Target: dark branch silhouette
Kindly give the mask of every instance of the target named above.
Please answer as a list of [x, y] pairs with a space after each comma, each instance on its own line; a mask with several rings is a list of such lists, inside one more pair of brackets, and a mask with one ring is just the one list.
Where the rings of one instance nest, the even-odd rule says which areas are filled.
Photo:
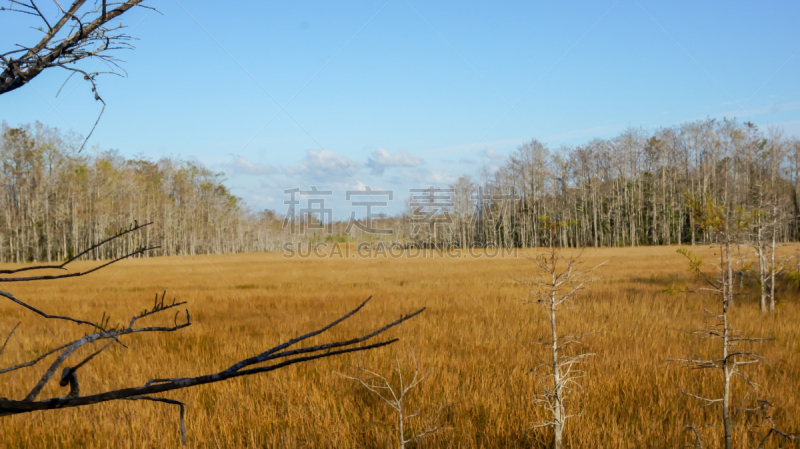
[[[23, 399], [11, 399], [0, 397], [0, 416], [89, 405], [116, 400], [145, 400], [180, 405], [181, 433], [185, 445], [184, 403], [170, 399], [150, 395], [206, 384], [219, 382], [234, 378], [268, 372], [295, 364], [338, 355], [377, 348], [397, 342], [397, 338], [367, 343], [373, 338], [422, 313], [425, 308], [399, 318], [373, 331], [349, 339], [302, 347], [295, 347], [299, 343], [323, 333], [357, 314], [370, 301], [371, 296], [355, 308], [329, 324], [266, 350], [254, 356], [237, 362], [220, 372], [192, 377], [161, 379], [153, 379], [141, 385], [113, 390], [81, 397], [78, 379], [79, 369], [97, 357], [113, 343], [122, 344], [120, 338], [133, 334], [146, 333], [175, 332], [191, 325], [191, 317], [187, 308], [183, 315], [176, 312], [171, 325], [137, 327], [137, 321], [159, 314], [163, 314], [183, 306], [186, 302], [165, 302], [166, 292], [156, 296], [152, 307], [132, 316], [127, 327], [108, 329], [106, 322], [96, 323], [72, 317], [48, 314], [9, 293], [0, 291], [0, 295], [44, 318], [69, 321], [81, 325], [93, 326], [92, 333], [73, 341], [58, 346], [28, 361], [0, 369], [0, 374], [33, 366], [52, 355], [57, 354], [56, 358]], [[150, 224], [142, 225], [136, 224], [98, 243], [62, 264], [31, 267], [19, 270], [5, 270], [2, 274], [10, 274], [37, 269], [62, 269], [70, 262], [106, 243]], [[143, 248], [85, 271], [58, 275], [0, 279], [0, 282], [31, 280], [49, 280], [86, 275], [120, 260], [145, 252], [149, 248]], [[62, 372], [58, 382], [61, 387], [70, 387], [66, 395], [39, 399], [41, 392], [55, 377], [59, 368]], [[74, 353], [83, 346], [101, 341], [108, 341], [102, 347], [72, 366], [68, 366], [67, 362]], [[0, 356], [16, 330], [16, 326], [9, 334], [0, 350]]]
[[[38, 17], [46, 25], [47, 29], [39, 42], [30, 47], [16, 43], [17, 48], [0, 54], [0, 95], [12, 91], [26, 84], [45, 70], [52, 67], [60, 67], [80, 74], [95, 87], [94, 78], [97, 74], [114, 72], [87, 72], [70, 66], [81, 60], [91, 58], [99, 59], [118, 68], [118, 60], [108, 53], [113, 50], [135, 48], [129, 43], [133, 38], [122, 31], [127, 27], [121, 24], [109, 26], [109, 22], [136, 6], [146, 7], [140, 4], [145, 0], [131, 0], [115, 3], [116, 7], [109, 11], [99, 12], [91, 1], [88, 6], [86, 0], [75, 0], [66, 11], [58, 2], [53, 2], [58, 11], [57, 19], [52, 26], [32, 0], [23, 1], [11, 0], [11, 7], [0, 7], [0, 11], [12, 13], [23, 13]], [[99, 99], [95, 89], [95, 99]]]
[[[135, 48], [130, 42], [135, 39], [125, 32], [126, 26], [121, 22], [110, 23], [134, 7], [152, 8], [141, 4], [145, 0], [131, 0], [107, 4], [104, 0], [100, 9], [95, 1], [76, 0], [65, 10], [57, 0], [48, 5], [52, 11], [43, 12], [33, 0], [10, 0], [10, 7], [0, 7], [0, 12], [21, 14], [33, 17], [43, 26], [32, 26], [44, 33], [38, 42], [31, 46], [16, 43], [14, 48], [0, 54], [0, 95], [13, 91], [25, 85], [47, 69], [57, 67], [71, 72], [64, 84], [76, 73], [90, 84], [94, 99], [103, 105], [96, 122], [84, 141], [85, 145], [103, 114], [106, 105], [98, 92], [95, 78], [103, 73], [121, 76], [125, 73], [119, 64], [120, 60], [113, 55], [115, 50]], [[75, 66], [79, 61], [97, 59], [104, 67], [103, 71], [87, 70]], [[106, 6], [113, 6], [110, 11]], [[47, 18], [49, 12], [51, 20]]]
[[[126, 229], [118, 231], [117, 233], [99, 242], [93, 244], [81, 252], [69, 258], [61, 264], [39, 265], [10, 270], [0, 270], [0, 274], [15, 274], [20, 272], [37, 270], [54, 269], [60, 269], [65, 270], [66, 265], [97, 249], [110, 241], [115, 240], [125, 235], [139, 230], [154, 223], [150, 222], [139, 225], [135, 220], [133, 225]], [[0, 278], [0, 282], [8, 282], [22, 280], [39, 280], [30, 278]], [[105, 266], [143, 251], [136, 252], [113, 260], [105, 265]], [[145, 250], [155, 249], [159, 247], [152, 247]], [[76, 273], [70, 276], [76, 276]], [[94, 269], [96, 270], [104, 266]], [[87, 272], [82, 274], [89, 274]]]

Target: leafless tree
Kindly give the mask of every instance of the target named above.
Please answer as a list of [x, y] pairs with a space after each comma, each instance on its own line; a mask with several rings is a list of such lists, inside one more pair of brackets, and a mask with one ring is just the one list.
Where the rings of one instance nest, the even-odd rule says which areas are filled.
[[453, 203], [451, 215], [453, 220], [452, 226], [453, 241], [463, 248], [468, 247], [474, 240], [473, 232], [474, 230], [472, 220], [474, 210], [473, 199], [475, 195], [476, 186], [472, 179], [468, 176], [460, 176], [457, 181], [449, 186], [453, 193]]
[[[531, 287], [531, 299], [520, 299], [526, 303], [538, 304], [544, 308], [549, 320], [551, 333], [548, 339], [542, 339], [539, 343], [549, 348], [549, 359], [531, 370], [539, 382], [543, 392], [535, 401], [543, 406], [551, 417], [549, 421], [535, 425], [534, 428], [553, 427], [553, 449], [563, 448], [563, 432], [567, 420], [581, 415], [583, 410], [582, 405], [578, 411], [568, 411], [566, 405], [573, 389], [582, 389], [578, 380], [586, 374], [577, 367], [585, 360], [595, 354], [582, 352], [574, 353], [571, 348], [582, 343], [581, 339], [597, 332], [592, 332], [579, 335], [571, 334], [559, 335], [558, 320], [561, 311], [571, 307], [576, 295], [597, 279], [589, 275], [608, 262], [588, 267], [581, 261], [582, 251], [572, 255], [565, 255], [556, 248], [554, 243], [555, 239], [551, 237], [551, 246], [549, 251], [532, 259], [541, 274], [530, 280], [519, 281]], [[551, 235], [555, 234], [557, 227], [556, 223], [550, 222]], [[540, 368], [545, 366], [549, 368], [545, 375], [540, 374]]]
[[[632, 131], [609, 141], [597, 139], [582, 147], [553, 150], [534, 140], [510, 155], [495, 172], [486, 171], [478, 181], [462, 177], [449, 188], [453, 207], [441, 207], [443, 200], [419, 210], [420, 202], [406, 208], [406, 215], [376, 220], [378, 227], [395, 230], [395, 240], [418, 239], [441, 245], [512, 247], [549, 247], [550, 233], [538, 220], [544, 215], [565, 224], [554, 237], [559, 247], [650, 245], [682, 243], [716, 243], [714, 234], [695, 226], [691, 203], [694, 199], [724, 201], [729, 209], [764, 210], [762, 240], [766, 254], [770, 245], [800, 240], [800, 169], [800, 142], [775, 135], [764, 134], [748, 125], [710, 120], [659, 130], [647, 139]], [[66, 258], [71, 247], [84, 247], [100, 230], [123, 225], [138, 216], [152, 217], [158, 224], [145, 233], [163, 244], [157, 254], [230, 253], [279, 249], [289, 228], [282, 229], [281, 211], [250, 212], [244, 202], [230, 193], [220, 175], [197, 164], [170, 157], [155, 161], [124, 157], [112, 151], [91, 155], [76, 151], [82, 142], [45, 126], [36, 124], [11, 127], [0, 124], [0, 261], [35, 261]], [[430, 219], [422, 226], [419, 220], [435, 210], [439, 228], [432, 235]], [[345, 237], [349, 222], [333, 222], [333, 234]], [[303, 234], [288, 237], [290, 241], [318, 238], [308, 227]], [[765, 137], [776, 146], [797, 151], [773, 151], [763, 144]], [[750, 244], [758, 238], [755, 227], [741, 244]], [[375, 237], [352, 230], [351, 238], [369, 240]], [[92, 195], [98, 187], [106, 190], [109, 195]], [[768, 268], [766, 290], [771, 291], [771, 276]], [[741, 276], [740, 257], [734, 267]], [[42, 228], [28, 225], [35, 222], [45, 223]]]
[[[87, 247], [104, 236], [107, 230], [122, 227], [144, 215], [156, 223], [142, 230], [140, 243], [147, 245], [158, 241], [159, 249], [148, 252], [144, 256], [214, 254], [279, 250], [285, 239], [281, 218], [273, 211], [254, 212], [225, 185], [222, 175], [193, 162], [167, 156], [155, 161], [135, 157], [128, 158], [115, 151], [105, 151], [94, 154], [78, 151], [81, 141], [46, 125], [8, 127], [4, 123], [0, 125], [0, 262], [49, 262], [70, 258], [77, 249]], [[133, 244], [129, 235], [104, 245], [86, 256], [93, 259], [112, 259], [128, 252]]]
[[419, 366], [415, 355], [411, 351], [410, 356], [413, 362], [413, 371], [409, 378], [401, 363], [398, 355], [395, 359], [395, 364], [389, 376], [384, 376], [359, 364], [356, 368], [355, 376], [340, 374], [345, 378], [356, 382], [368, 391], [376, 395], [393, 409], [397, 415], [397, 434], [398, 448], [403, 449], [410, 443], [418, 442], [431, 435], [448, 428], [440, 425], [441, 418], [449, 403], [440, 407], [437, 414], [429, 417], [426, 423], [419, 432], [409, 432], [408, 422], [413, 419], [422, 417], [422, 412], [420, 408], [409, 414], [409, 407], [407, 401], [411, 391], [427, 378], [428, 372], [420, 374]]
[[[492, 161], [497, 170], [484, 169], [478, 184], [470, 187], [482, 198], [470, 222], [470, 230], [454, 225], [450, 233], [439, 232], [436, 237], [442, 242], [458, 242], [463, 246], [492, 243], [496, 246], [546, 247], [550, 236], [547, 227], [540, 225], [539, 217], [547, 216], [566, 225], [559, 229], [555, 239], [560, 247], [666, 245], [677, 243], [713, 243], [713, 233], [702, 231], [694, 222], [691, 207], [692, 199], [721, 201], [733, 208], [760, 208], [781, 217], [764, 237], [771, 239], [773, 234], [777, 243], [800, 240], [800, 146], [796, 138], [784, 137], [778, 128], [764, 131], [752, 124], [728, 120], [705, 119], [647, 132], [633, 127], [610, 139], [595, 139], [582, 146], [552, 149], [535, 139], [523, 144], [502, 160]], [[457, 192], [464, 189], [466, 177], [453, 184]], [[515, 201], [506, 201], [512, 194]]]
[[[16, 43], [13, 48], [0, 54], [0, 95], [20, 88], [49, 68], [60, 68], [70, 72], [68, 79], [77, 74], [90, 84], [95, 100], [104, 104], [96, 121], [100, 121], [105, 105], [97, 90], [96, 77], [102, 74], [112, 74], [121, 76], [124, 71], [119, 65], [120, 60], [114, 56], [115, 50], [134, 48], [131, 42], [134, 38], [126, 34], [126, 26], [118, 18], [134, 7], [151, 8], [142, 4], [145, 0], [130, 0], [117, 2], [76, 0], [65, 10], [58, 0], [48, 1], [38, 5], [34, 0], [9, 0], [9, 6], [0, 8], [2, 12], [30, 17], [40, 25], [31, 27], [40, 30], [43, 34], [38, 42], [28, 44]], [[78, 62], [92, 59], [102, 62], [103, 70], [80, 68]], [[93, 128], [86, 140], [92, 135]]]
[[[750, 224], [752, 216], [741, 210], [731, 212], [724, 206], [709, 200], [703, 203], [698, 202], [694, 206], [695, 221], [703, 232], [711, 233], [718, 243], [719, 257], [719, 264], [712, 264], [712, 271], [708, 272], [703, 269], [702, 260], [684, 248], [677, 251], [688, 259], [690, 270], [697, 275], [703, 284], [697, 291], [710, 294], [719, 301], [720, 311], [712, 311], [705, 309], [706, 326], [691, 333], [718, 343], [718, 357], [707, 359], [700, 359], [691, 357], [668, 359], [674, 362], [679, 362], [691, 369], [707, 369], [722, 371], [722, 397], [710, 398], [683, 391], [684, 395], [699, 400], [706, 406], [721, 404], [725, 449], [733, 448], [733, 425], [731, 384], [734, 377], [743, 380], [752, 390], [754, 407], [748, 408], [744, 407], [733, 411], [763, 413], [769, 404], [760, 398], [759, 386], [741, 371], [741, 367], [761, 362], [762, 357], [756, 352], [746, 347], [751, 344], [768, 340], [768, 338], [755, 338], [745, 336], [731, 325], [730, 311], [736, 294], [732, 267], [733, 249], [741, 240], [743, 233]], [[769, 418], [771, 429], [767, 435], [789, 435], [776, 429]], [[699, 442], [700, 436], [695, 428], [694, 432]]]
[[775, 291], [776, 276], [784, 272], [789, 262], [793, 257], [789, 256], [776, 259], [776, 249], [779, 245], [776, 241], [777, 229], [781, 220], [781, 210], [776, 206], [772, 205], [766, 213], [762, 208], [755, 211], [753, 229], [754, 238], [752, 244], [758, 263], [759, 306], [762, 313], [774, 313], [776, 304]]
[[[422, 312], [424, 308], [363, 335], [344, 340], [302, 347], [297, 347], [300, 343], [325, 332], [358, 313], [368, 303], [370, 297], [352, 310], [325, 326], [280, 344], [244, 360], [237, 361], [224, 371], [193, 377], [152, 379], [144, 384], [81, 396], [77, 371], [113, 344], [126, 347], [122, 339], [133, 334], [174, 332], [192, 325], [188, 309], [181, 314], [179, 310], [186, 302], [166, 302], [163, 293], [160, 299], [157, 294], [153, 306], [133, 316], [126, 327], [109, 327], [107, 322], [97, 323], [74, 317], [49, 314], [5, 291], [0, 291], [0, 296], [46, 319], [63, 321], [86, 327], [91, 330], [86, 336], [54, 347], [26, 362], [0, 369], [1, 374], [33, 366], [52, 356], [56, 358], [23, 399], [0, 398], [0, 416], [91, 405], [103, 402], [123, 400], [147, 400], [180, 405], [182, 439], [186, 442], [185, 428], [183, 423], [184, 405], [178, 401], [152, 395], [194, 386], [219, 382], [234, 378], [268, 372], [295, 364], [332, 356], [377, 348], [396, 342], [397, 338], [371, 343], [366, 342]], [[84, 276], [126, 258], [140, 255], [153, 248], [141, 247], [89, 270], [57, 274], [37, 274], [41, 270], [67, 270], [67, 265], [103, 245], [149, 225], [136, 223], [110, 237], [93, 245], [74, 257], [60, 264], [34, 266], [0, 271], [0, 275], [5, 275], [0, 282], [42, 281]], [[57, 377], [61, 387], [70, 387], [66, 395], [39, 399], [42, 389]], [[103, 341], [108, 342], [80, 361], [67, 364], [81, 347]], [[173, 312], [175, 316], [165, 324], [146, 326], [138, 325], [141, 320]], [[16, 325], [8, 335], [0, 351], [0, 356], [16, 330]], [[60, 377], [55, 375], [60, 368]]]

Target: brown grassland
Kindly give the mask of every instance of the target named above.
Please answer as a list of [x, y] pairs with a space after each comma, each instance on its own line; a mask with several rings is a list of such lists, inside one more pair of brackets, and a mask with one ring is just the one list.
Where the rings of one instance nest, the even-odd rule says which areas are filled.
[[[527, 295], [525, 287], [514, 280], [536, 273], [525, 249], [518, 258], [286, 259], [277, 254], [176, 257], [127, 260], [83, 278], [45, 282], [5, 284], [2, 288], [48, 312], [98, 320], [105, 312], [113, 323], [127, 323], [130, 316], [151, 305], [156, 292], [188, 302], [194, 324], [175, 333], [126, 337], [129, 350], [114, 345], [81, 370], [81, 394], [141, 384], [152, 378], [191, 376], [222, 370], [235, 361], [256, 354], [277, 343], [330, 322], [372, 294], [373, 299], [362, 312], [315, 341], [354, 336], [424, 306], [428, 311], [386, 334], [402, 341], [361, 355], [363, 365], [388, 374], [393, 359], [413, 350], [421, 369], [431, 374], [411, 395], [411, 407], [434, 413], [442, 404], [451, 403], [440, 423], [450, 428], [425, 440], [422, 447], [546, 447], [551, 434], [545, 429], [530, 430], [545, 414], [531, 400], [540, 391], [529, 369], [546, 357], [546, 349], [533, 342], [548, 335], [549, 325], [541, 308], [516, 300]], [[721, 431], [718, 406], [702, 407], [699, 402], [680, 394], [681, 389], [705, 396], [721, 395], [720, 373], [687, 370], [667, 358], [712, 354], [709, 341], [681, 332], [703, 326], [703, 307], [718, 311], [717, 299], [680, 292], [681, 286], [697, 286], [675, 246], [642, 248], [586, 250], [584, 257], [589, 264], [611, 259], [597, 274], [602, 278], [576, 300], [577, 307], [563, 312], [560, 326], [566, 332], [604, 331], [585, 340], [584, 350], [596, 354], [584, 367], [583, 416], [568, 422], [565, 434], [567, 447], [677, 448], [695, 444], [685, 425], [692, 422], [704, 435], [704, 447], [719, 447]], [[174, 392], [167, 396], [187, 403], [188, 444], [192, 447], [390, 447], [394, 441], [394, 416], [385, 403], [336, 373], [352, 374], [360, 356], [351, 354], [298, 365], [270, 373]], [[180, 447], [177, 407], [165, 404], [121, 401], [85, 407], [0, 418], [0, 433], [4, 447]], [[775, 422], [786, 431], [800, 431], [800, 307], [795, 290], [781, 289], [775, 316], [761, 317], [755, 295], [740, 298], [732, 314], [733, 326], [752, 336], [775, 337], [758, 347], [768, 364], [744, 368], [769, 396]], [[0, 333], [4, 337], [17, 321], [23, 322], [0, 359], [0, 366], [14, 365], [87, 330], [74, 324], [45, 320], [7, 301], [0, 303]], [[51, 360], [0, 377], [0, 394], [17, 399], [25, 395]], [[736, 421], [736, 448], [754, 447], [766, 429], [740, 412]], [[739, 382], [734, 392], [734, 407], [739, 407], [747, 391]], [[693, 248], [705, 259], [714, 257], [715, 249], [707, 246]], [[66, 394], [55, 384], [44, 391], [44, 397]], [[172, 316], [150, 318], [171, 324]]]

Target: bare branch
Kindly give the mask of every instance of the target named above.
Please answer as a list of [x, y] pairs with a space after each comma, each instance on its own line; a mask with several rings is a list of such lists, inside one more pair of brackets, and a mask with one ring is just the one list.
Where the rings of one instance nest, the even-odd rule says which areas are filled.
[[[293, 351], [279, 351], [288, 347], [285, 343], [265, 352], [273, 355], [263, 360], [270, 360], [278, 358], [286, 358], [282, 362], [245, 370], [227, 370], [213, 374], [184, 378], [153, 380], [142, 386], [125, 388], [87, 396], [59, 397], [38, 401], [34, 401], [37, 395], [68, 356], [78, 348], [93, 341], [112, 338], [134, 333], [174, 331], [190, 325], [188, 321], [175, 327], [126, 328], [114, 331], [100, 332], [85, 337], [73, 343], [65, 349], [25, 399], [21, 401], [0, 398], [0, 416], [30, 412], [80, 406], [155, 394], [200, 385], [219, 382], [232, 378], [268, 372], [295, 364], [352, 352], [357, 352], [381, 347], [398, 341], [393, 339], [367, 345], [359, 346], [354, 345], [371, 338], [421, 313], [424, 309], [405, 316], [369, 334], [343, 342], [338, 342], [318, 345]], [[317, 335], [323, 328], [311, 333]], [[297, 354], [308, 354], [297, 358]], [[341, 347], [346, 345], [352, 346], [345, 348]], [[330, 348], [341, 348], [336, 350]]]
[[681, 391], [682, 394], [690, 397], [706, 402], [705, 406], [707, 406], [716, 403], [722, 402], [725, 398], [714, 399], [710, 399], [699, 396], [689, 393], [685, 391]]
[[22, 322], [18, 322], [12, 329], [5, 340], [4, 343], [0, 349], [0, 356], [3, 353], [10, 339], [18, 327], [21, 323]]
[[420, 376], [419, 366], [415, 355], [412, 350], [408, 352], [413, 364], [412, 378], [407, 383], [404, 379], [403, 370], [399, 357], [396, 357], [396, 361], [391, 378], [394, 382], [384, 376], [362, 366], [360, 362], [356, 369], [356, 375], [352, 376], [336, 373], [343, 377], [357, 382], [368, 391], [376, 395], [397, 413], [397, 440], [401, 449], [410, 443], [421, 440], [430, 435], [442, 430], [450, 428], [437, 425], [444, 411], [450, 404], [443, 405], [436, 416], [429, 419], [425, 428], [414, 436], [406, 438], [407, 422], [420, 416], [422, 410], [418, 410], [414, 413], [406, 414], [406, 400], [411, 390], [426, 379], [428, 371]]
[[73, 318], [65, 316], [55, 315], [51, 315], [44, 312], [16, 298], [11, 294], [6, 292], [0, 291], [0, 295], [24, 307], [45, 318], [52, 319], [56, 319], [70, 321], [79, 324], [83, 324], [88, 325], [99, 328], [99, 326], [91, 322], [83, 320]]
[[149, 401], [166, 403], [176, 405], [178, 405], [180, 410], [180, 426], [183, 446], [187, 444], [186, 437], [185, 420], [184, 422], [185, 410], [185, 404], [179, 401], [170, 399], [157, 397], [147, 396], [133, 396], [124, 399], [133, 401], [138, 400], [149, 400]]
[[692, 425], [687, 425], [685, 430], [693, 432], [694, 436], [695, 436], [696, 446], [699, 449], [703, 449], [702, 441], [699, 433], [697, 429]]
[[268, 356], [273, 353], [279, 351], [302, 341], [320, 334], [326, 331], [359, 312], [373, 296], [369, 296], [366, 300], [353, 310], [324, 327], [291, 340], [254, 357], [241, 361], [227, 369], [230, 371], [237, 371], [244, 367], [252, 364], [259, 363], [259, 358]]
[[[139, 4], [144, 0], [130, 0], [118, 3], [116, 8], [104, 13], [98, 13], [96, 17], [90, 17], [89, 23], [84, 23], [83, 18], [88, 16], [92, 11], [81, 14], [79, 12], [87, 0], [75, 0], [68, 10], [61, 9], [62, 15], [52, 27], [31, 1], [31, 11], [19, 11], [40, 17], [48, 27], [48, 31], [35, 46], [29, 48], [19, 57], [6, 60], [0, 67], [0, 94], [12, 91], [26, 84], [48, 68], [55, 67], [63, 67], [68, 64], [73, 64], [83, 59], [94, 57], [115, 47], [113, 43], [122, 42], [131, 38], [127, 35], [112, 33], [122, 27], [106, 27], [107, 23]], [[69, 35], [62, 38], [60, 33], [66, 24], [72, 20], [77, 24], [69, 28]], [[86, 51], [85, 47], [95, 45], [93, 50]]]
[[187, 327], [191, 324], [189, 320], [188, 311], [187, 312], [187, 321], [183, 324], [172, 327], [156, 327], [138, 328], [132, 329], [128, 328], [114, 331], [105, 331], [86, 336], [76, 341], [69, 346], [59, 355], [25, 399], [26, 402], [34, 401], [40, 392], [52, 377], [55, 372], [68, 357], [77, 349], [85, 345], [99, 340], [112, 339], [129, 334], [147, 332], [172, 332]]
[[63, 344], [46, 352], [27, 362], [9, 367], [8, 368], [0, 369], [0, 374], [35, 365], [37, 363], [50, 355], [63, 349], [69, 346], [75, 342], [68, 342], [70, 343]]
[[[52, 265], [39, 265], [11, 270], [0, 270], [0, 274], [13, 274], [26, 271], [52, 269], [65, 269], [66, 265], [78, 259], [94, 250], [99, 248], [104, 245], [125, 235], [139, 230], [154, 223], [150, 222], [140, 225], [134, 219], [134, 224], [130, 227], [119, 232], [99, 242], [93, 244], [79, 253], [60, 264]], [[28, 278], [0, 278], [0, 282], [8, 282], [28, 280], [55, 279], [59, 277], [48, 277], [46, 278], [34, 277]], [[136, 252], [123, 256], [108, 263], [92, 270], [95, 271], [112, 263], [139, 253], [142, 250], [137, 250]], [[157, 248], [159, 247], [154, 247], [143, 250], [145, 251]], [[75, 276], [74, 273], [69, 276]], [[90, 271], [83, 274], [88, 274]]]

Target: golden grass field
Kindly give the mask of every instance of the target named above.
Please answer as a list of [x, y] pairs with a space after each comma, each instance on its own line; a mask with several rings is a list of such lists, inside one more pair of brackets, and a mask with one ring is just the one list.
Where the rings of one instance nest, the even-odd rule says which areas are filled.
[[[424, 306], [428, 311], [383, 336], [402, 338], [399, 343], [362, 354], [362, 364], [387, 375], [394, 358], [413, 351], [422, 370], [431, 374], [411, 395], [411, 408], [434, 412], [443, 404], [452, 403], [440, 423], [451, 428], [425, 440], [420, 447], [546, 447], [551, 436], [546, 429], [528, 430], [545, 416], [531, 399], [540, 391], [529, 369], [546, 356], [545, 348], [533, 343], [550, 331], [542, 308], [516, 300], [527, 295], [525, 287], [514, 280], [536, 273], [526, 250], [516, 259], [283, 259], [280, 254], [256, 254], [157, 258], [122, 261], [88, 277], [46, 282], [4, 284], [2, 288], [46, 311], [95, 320], [110, 313], [112, 323], [127, 323], [131, 316], [152, 304], [155, 293], [167, 290], [167, 299], [187, 300], [194, 324], [175, 333], [126, 336], [127, 350], [114, 345], [81, 370], [81, 394], [141, 384], [152, 378], [193, 376], [223, 370], [235, 362], [334, 320], [372, 294], [374, 298], [361, 313], [313, 341], [320, 342], [364, 333]], [[597, 354], [585, 366], [583, 416], [568, 422], [565, 436], [568, 447], [675, 448], [694, 444], [685, 424], [692, 423], [703, 433], [705, 448], [719, 447], [721, 431], [718, 406], [705, 407], [678, 392], [682, 389], [706, 396], [720, 395], [720, 373], [690, 371], [665, 359], [711, 353], [711, 343], [680, 331], [702, 326], [704, 307], [717, 309], [715, 298], [676, 293], [681, 285], [694, 285], [683, 258], [671, 247], [587, 250], [583, 256], [589, 264], [611, 259], [598, 273], [603, 278], [576, 300], [576, 308], [563, 312], [560, 325], [564, 332], [604, 331], [587, 339], [584, 350]], [[349, 354], [255, 376], [173, 392], [167, 396], [187, 403], [186, 421], [189, 447], [389, 447], [395, 444], [394, 416], [383, 402], [336, 373], [352, 374], [360, 356]], [[85, 407], [0, 418], [0, 433], [4, 447], [180, 447], [178, 408], [167, 404], [121, 401]], [[800, 432], [800, 314], [796, 292], [780, 292], [782, 301], [773, 317], [761, 317], [755, 297], [740, 300], [732, 314], [733, 325], [752, 335], [775, 337], [758, 348], [770, 364], [744, 369], [770, 395], [775, 423], [789, 431]], [[17, 321], [23, 322], [0, 359], [0, 367], [18, 363], [88, 330], [73, 324], [44, 319], [7, 301], [0, 303], [0, 333], [3, 339]], [[0, 396], [22, 398], [53, 359], [0, 377]], [[755, 447], [756, 434], [766, 431], [741, 416], [737, 419], [736, 448]], [[42, 397], [66, 394], [55, 382]], [[152, 318], [152, 323], [172, 324], [172, 315]], [[713, 257], [713, 248], [695, 247], [699, 255]], [[746, 390], [740, 386], [735, 389], [736, 408]], [[73, 268], [95, 265], [83, 261]], [[96, 348], [83, 348], [83, 357]]]

